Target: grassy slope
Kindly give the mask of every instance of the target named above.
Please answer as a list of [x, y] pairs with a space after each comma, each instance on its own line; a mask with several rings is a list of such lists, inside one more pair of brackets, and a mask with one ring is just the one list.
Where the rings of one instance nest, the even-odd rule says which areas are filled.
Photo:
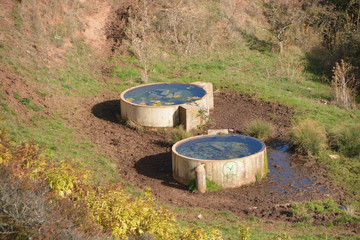
[[[204, 56], [194, 56], [189, 58], [171, 57], [165, 60], [152, 62], [150, 72], [150, 81], [155, 82], [163, 81], [170, 82], [181, 82], [208, 81], [213, 83], [215, 88], [228, 87], [251, 94], [265, 100], [282, 102], [293, 107], [298, 114], [296, 119], [309, 118], [314, 118], [326, 126], [330, 126], [354, 122], [360, 118], [360, 111], [347, 111], [332, 105], [325, 105], [320, 103], [320, 99], [331, 99], [331, 90], [329, 86], [318, 81], [317, 77], [307, 72], [301, 66], [305, 65], [303, 55], [296, 52], [282, 56], [249, 48], [248, 43], [244, 40], [213, 54]], [[103, 90], [111, 91], [116, 95], [129, 86], [136, 85], [140, 75], [137, 61], [132, 58], [122, 57], [111, 61], [99, 60], [91, 56], [92, 52], [91, 48], [81, 39], [74, 39], [71, 47], [65, 47], [64, 61], [49, 68], [45, 67], [38, 67], [36, 54], [28, 56], [11, 41], [4, 41], [0, 49], [0, 59], [8, 67], [15, 71], [26, 80], [35, 82], [45, 97], [52, 94], [60, 94], [74, 98], [81, 98], [86, 95], [95, 96]], [[56, 110], [48, 117], [41, 116], [41, 112], [29, 110], [32, 115], [32, 121], [26, 121], [18, 118], [16, 111], [6, 104], [2, 104], [0, 113], [7, 119], [1, 123], [10, 129], [14, 137], [21, 140], [34, 140], [40, 144], [48, 146], [49, 152], [59, 159], [66, 157], [79, 161], [84, 160], [95, 169], [103, 168], [100, 172], [114, 172], [110, 159], [97, 153], [96, 146], [79, 136], [78, 132], [66, 125], [64, 112], [72, 109]], [[333, 230], [325, 228], [321, 229], [315, 228], [319, 235], [302, 233], [303, 226], [278, 228], [272, 230], [261, 220], [246, 220], [238, 219], [230, 213], [211, 212], [206, 215], [208, 219], [224, 216], [224, 221], [205, 222], [212, 225], [220, 225], [227, 237], [233, 235], [235, 227], [244, 221], [254, 229], [254, 239], [261, 239], [270, 232], [281, 232], [285, 231], [295, 235], [300, 234], [299, 239], [325, 238], [325, 233]], [[16, 27], [16, 34], [24, 33], [24, 25], [16, 10], [12, 13]], [[106, 84], [98, 66], [103, 64], [114, 68], [112, 75], [107, 77]], [[314, 232], [314, 227], [308, 226], [306, 232]], [[185, 223], [203, 225], [202, 221], [190, 222]], [[183, 212], [188, 213], [188, 209], [178, 211]], [[16, 41], [21, 41], [19, 36]]]

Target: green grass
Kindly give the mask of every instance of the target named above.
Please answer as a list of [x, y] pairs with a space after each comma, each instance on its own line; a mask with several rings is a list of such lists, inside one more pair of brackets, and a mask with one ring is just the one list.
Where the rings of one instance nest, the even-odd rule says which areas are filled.
[[[346, 187], [350, 193], [353, 192], [354, 196], [353, 196], [356, 201], [360, 202], [360, 161], [356, 158], [349, 158], [344, 156], [340, 156], [337, 158], [331, 158], [330, 155], [336, 155], [336, 152], [329, 151], [325, 151], [320, 154], [318, 160], [326, 164], [327, 169], [329, 178], [337, 183], [342, 186]], [[360, 211], [360, 206], [357, 210]]]
[[[320, 100], [332, 101], [330, 85], [319, 82], [319, 77], [300, 67], [306, 65], [305, 54], [295, 53], [281, 56], [268, 52], [271, 43], [255, 38], [250, 34], [245, 34], [247, 42], [234, 44], [230, 47], [224, 46], [212, 54], [187, 56], [170, 55], [166, 60], [153, 59], [149, 72], [150, 82], [182, 82], [186, 83], [198, 81], [213, 82], [215, 89], [228, 88], [254, 95], [263, 100], [282, 103], [292, 107], [295, 114], [295, 121], [300, 122], [304, 119], [316, 119], [319, 124], [327, 128], [331, 126], [357, 123], [360, 118], [360, 110], [346, 110], [330, 104], [323, 104]], [[35, 81], [41, 85], [36, 92], [39, 96], [44, 97], [57, 93], [67, 96], [94, 98], [104, 90], [115, 95], [128, 88], [139, 84], [140, 72], [139, 62], [133, 57], [122, 56], [108, 60], [94, 59], [91, 48], [81, 39], [71, 39], [72, 47], [65, 49], [64, 61], [50, 67], [41, 65], [34, 56], [29, 56], [17, 48], [13, 48], [11, 42], [4, 40], [0, 45], [0, 61], [12, 69], [27, 81]], [[43, 110], [34, 104], [30, 97], [17, 95], [16, 99], [31, 110], [32, 119], [28, 123], [20, 118], [7, 102], [0, 102], [0, 113], [8, 119], [1, 124], [8, 127], [14, 137], [22, 141], [33, 140], [48, 148], [47, 154], [54, 155], [55, 159], [69, 158], [76, 162], [84, 162], [97, 171], [97, 179], [114, 180], [115, 168], [109, 158], [98, 153], [97, 147], [86, 139], [78, 132], [67, 125], [63, 113], [72, 109], [66, 109], [43, 116], [41, 114]], [[191, 208], [185, 210], [194, 220], [190, 220], [188, 215], [183, 224], [220, 227], [223, 231], [225, 239], [234, 239], [238, 231], [240, 225], [249, 225], [253, 231], [252, 239], [262, 239], [276, 236], [284, 232], [289, 232], [293, 239], [345, 239], [341, 234], [327, 234], [332, 228], [315, 227], [302, 222], [285, 228], [282, 223], [276, 222], [274, 229], [263, 229], [266, 225], [263, 220], [254, 217], [250, 219], [241, 219], [228, 212], [206, 211], [202, 209], [190, 214]], [[328, 155], [334, 152], [322, 152], [317, 159], [326, 163], [330, 178], [354, 190], [360, 197], [360, 168], [358, 159], [342, 156], [337, 159], [331, 159]], [[298, 208], [298, 215], [303, 211], [304, 220], [310, 217], [309, 211], [325, 211], [326, 207], [319, 203], [308, 203]], [[15, 30], [20, 31], [24, 24], [18, 9], [14, 8], [12, 14], [15, 21]], [[343, 215], [337, 222], [357, 222], [353, 217]], [[104, 77], [99, 67], [104, 65], [111, 70], [109, 76]], [[68, 35], [67, 26], [57, 26], [64, 30], [56, 34]], [[205, 217], [199, 221], [196, 217], [200, 210]], [[184, 138], [180, 133], [173, 142]], [[56, 41], [52, 44], [61, 46], [62, 42]], [[128, 184], [128, 191], [134, 191], [132, 187]], [[315, 233], [303, 233], [304, 229]], [[355, 237], [347, 235], [348, 240]]]
[[29, 97], [24, 98], [20, 97], [20, 95], [18, 93], [14, 92], [14, 98], [18, 100], [19, 102], [36, 112], [38, 112], [42, 110], [42, 108], [38, 106], [34, 103], [33, 103], [31, 98]]
[[[186, 82], [203, 81], [212, 82], [216, 88], [227, 87], [250, 94], [254, 94], [260, 99], [280, 102], [293, 107], [299, 118], [313, 118], [319, 121], [322, 125], [329, 126], [346, 122], [356, 122], [356, 118], [360, 118], [360, 111], [350, 111], [331, 105], [326, 105], [320, 102], [320, 100], [331, 100], [331, 90], [329, 85], [313, 80], [318, 77], [305, 71], [298, 70], [288, 73], [285, 71], [288, 67], [291, 71], [291, 66], [283, 66], [285, 70], [279, 73], [279, 63], [288, 61], [289, 56], [280, 56], [273, 54], [262, 54], [256, 51], [252, 51], [242, 45], [238, 45], [233, 49], [228, 49], [224, 48], [222, 53], [217, 55], [201, 56], [196, 56], [180, 59], [174, 59], [172, 63], [163, 61], [154, 63], [154, 65], [162, 65], [165, 70], [161, 71], [151, 72], [150, 77], [151, 81], [155, 82], [164, 79], [171, 82]], [[303, 61], [303, 56], [294, 54], [295, 61]]]
[[238, 236], [239, 228], [249, 227], [252, 233], [250, 240], [258, 239], [260, 240], [279, 237], [286, 239], [285, 236], [289, 236], [293, 239], [306, 239], [310, 240], [319, 239], [359, 239], [355, 234], [346, 232], [342, 227], [334, 225], [330, 226], [312, 226], [312, 225], [299, 222], [300, 223], [291, 224], [273, 220], [269, 221], [260, 219], [255, 217], [243, 218], [237, 216], [230, 212], [211, 210], [212, 209], [192, 208], [174, 208], [173, 210], [181, 221], [181, 226], [204, 227], [212, 227], [220, 229], [223, 234], [223, 239], [239, 239]]
[[[223, 189], [223, 187], [219, 185], [215, 182], [211, 180], [206, 178], [206, 192], [214, 192]], [[194, 178], [195, 179], [191, 179], [188, 185], [188, 187], [189, 191], [194, 192], [198, 191], [197, 190], [196, 185], [196, 179]]]
[[46, 153], [54, 159], [60, 160], [66, 158], [78, 163], [85, 163], [89, 168], [97, 169], [96, 173], [95, 180], [101, 182], [110, 180], [113, 181], [118, 178], [114, 171], [116, 171], [109, 158], [98, 153], [96, 147], [85, 139], [83, 138], [79, 139], [78, 132], [68, 126], [62, 121], [60, 116], [46, 117], [44, 116], [34, 115], [30, 124], [26, 123], [17, 117], [6, 114], [7, 119], [1, 122], [1, 126], [6, 126], [13, 137], [16, 141], [21, 142], [32, 140], [46, 148]]
[[353, 213], [340, 209], [340, 205], [331, 199], [324, 201], [315, 201], [305, 202], [293, 203], [290, 208], [290, 212], [293, 216], [297, 217], [298, 221], [304, 223], [311, 223], [313, 220], [313, 214], [320, 214], [325, 216], [327, 215], [331, 216], [336, 215], [337, 217], [331, 222], [326, 223], [330, 226], [337, 225], [339, 226], [348, 225], [358, 226], [360, 222], [360, 218]]

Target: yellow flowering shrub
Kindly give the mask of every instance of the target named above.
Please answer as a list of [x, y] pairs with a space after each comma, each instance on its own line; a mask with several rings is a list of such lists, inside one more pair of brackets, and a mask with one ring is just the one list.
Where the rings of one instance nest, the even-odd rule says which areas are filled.
[[66, 195], [70, 195], [74, 186], [79, 180], [75, 174], [72, 172], [74, 171], [72, 167], [68, 162], [62, 161], [60, 166], [54, 167], [49, 169], [45, 171], [44, 175], [46, 183], [48, 184], [51, 189], [57, 191], [60, 196], [63, 197]]
[[110, 229], [114, 238], [126, 239], [128, 235], [142, 235], [146, 233], [157, 237], [161, 239], [174, 239], [178, 231], [178, 224], [173, 214], [163, 207], [156, 206], [156, 203], [150, 192], [147, 192], [143, 198], [134, 199], [121, 188], [100, 191], [100, 193], [91, 192], [86, 198], [92, 217], [96, 221], [102, 226], [104, 231], [108, 231]]
[[[113, 186], [106, 189], [100, 188], [86, 181], [89, 174], [79, 166], [67, 161], [58, 162], [50, 159], [43, 155], [41, 150], [38, 145], [32, 142], [26, 143], [18, 147], [11, 145], [5, 130], [0, 128], [0, 165], [11, 167], [13, 173], [19, 178], [46, 182], [49, 187], [56, 193], [50, 201], [70, 200], [74, 209], [82, 209], [82, 202], [86, 203], [85, 208], [86, 212], [81, 213], [85, 216], [91, 216], [96, 225], [100, 225], [104, 232], [111, 232], [112, 237], [116, 239], [126, 239], [130, 236], [149, 235], [157, 239], [212, 240], [222, 239], [220, 231], [215, 229], [206, 230], [202, 228], [181, 228], [173, 213], [164, 207], [159, 205], [151, 193], [148, 187], [143, 197], [135, 197], [127, 193], [122, 186], [115, 187]], [[63, 197], [58, 200], [55, 195]]]
[[181, 230], [181, 234], [179, 239], [186, 240], [222, 240], [222, 233], [220, 230], [216, 229], [211, 229], [208, 231], [207, 231], [203, 228], [191, 228], [187, 227], [189, 228], [184, 228]]
[[7, 147], [6, 147], [0, 143], [0, 164], [7, 164], [12, 157], [12, 154], [9, 152]]

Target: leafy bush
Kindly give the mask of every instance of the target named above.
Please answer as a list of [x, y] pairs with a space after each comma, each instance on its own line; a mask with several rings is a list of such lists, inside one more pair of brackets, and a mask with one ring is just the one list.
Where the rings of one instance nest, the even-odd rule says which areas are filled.
[[314, 120], [307, 119], [292, 128], [290, 134], [292, 143], [297, 146], [298, 150], [299, 150], [303, 153], [311, 155], [317, 154], [326, 147], [326, 134], [325, 130], [321, 127], [317, 125], [316, 121]]
[[251, 231], [250, 227], [240, 226], [238, 232], [238, 239], [241, 240], [249, 240], [251, 238], [252, 234], [252, 229]]
[[57, 193], [51, 191], [44, 181], [39, 181], [30, 179], [30, 175], [26, 174], [26, 171], [19, 170], [18, 162], [13, 161], [6, 164], [0, 164], [0, 213], [1, 217], [0, 232], [7, 239], [86, 239], [90, 236], [102, 236], [99, 226], [93, 223], [88, 216], [87, 210], [79, 199], [76, 204], [70, 199], [63, 198], [58, 200]]
[[104, 190], [100, 190], [100, 192], [91, 192], [86, 198], [93, 219], [101, 225], [104, 231], [111, 231], [114, 238], [124, 239], [129, 235], [144, 235], [145, 233], [166, 239], [174, 239], [177, 233], [176, 222], [175, 217], [166, 209], [155, 205], [155, 201], [150, 192], [146, 192], [145, 197], [146, 198], [134, 199], [127, 194], [122, 187], [116, 189]]
[[360, 153], [360, 123], [356, 123], [358, 124], [347, 125], [341, 126], [337, 128], [332, 129], [329, 133], [328, 135], [329, 139], [329, 145], [336, 150], [337, 150], [349, 157], [354, 157], [359, 155]]
[[0, 135], [0, 212], [1, 218], [0, 231], [12, 239], [23, 239], [27, 238], [42, 239], [88, 239], [88, 237], [109, 237], [103, 235], [110, 234], [115, 238], [126, 239], [130, 236], [139, 236], [154, 237], [158, 239], [221, 239], [221, 233], [218, 229], [190, 228], [181, 227], [171, 212], [158, 204], [148, 189], [143, 197], [135, 197], [125, 192], [125, 188], [121, 185], [110, 185], [105, 188], [101, 188], [89, 183], [88, 176], [92, 176], [81, 167], [68, 161], [57, 162], [46, 157], [35, 143], [26, 143], [18, 147], [11, 142], [6, 131], [1, 128]]
[[273, 127], [271, 123], [263, 120], [256, 120], [252, 122], [247, 129], [247, 134], [250, 136], [261, 139], [261, 140], [266, 141], [271, 135], [273, 131]]
[[61, 197], [63, 197], [66, 195], [70, 195], [75, 185], [78, 180], [76, 176], [77, 175], [73, 173], [74, 169], [72, 167], [69, 163], [63, 161], [61, 165], [57, 167], [54, 167], [50, 169], [45, 172], [46, 179], [45, 180], [46, 182], [52, 190], [56, 190]]

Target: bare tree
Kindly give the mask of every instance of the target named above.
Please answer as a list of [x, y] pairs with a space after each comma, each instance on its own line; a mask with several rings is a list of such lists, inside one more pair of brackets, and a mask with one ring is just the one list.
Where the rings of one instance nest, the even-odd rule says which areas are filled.
[[75, 231], [76, 227], [70, 214], [77, 214], [72, 208], [72, 203], [67, 204], [54, 199], [50, 203], [48, 196], [50, 189], [43, 183], [30, 180], [26, 177], [20, 178], [14, 175], [9, 167], [0, 166], [0, 239], [16, 239], [20, 238], [39, 239], [84, 239], [82, 231]]
[[334, 92], [335, 101], [346, 108], [350, 108], [354, 102], [353, 97], [356, 92], [355, 91], [356, 86], [353, 85], [356, 83], [354, 75], [352, 72], [352, 68], [351, 64], [348, 63], [341, 59], [340, 64], [338, 62], [336, 63], [334, 68], [333, 69], [333, 74], [334, 74], [331, 82]]
[[130, 49], [141, 64], [143, 68], [142, 76], [142, 80], [144, 83], [148, 83], [148, 73], [150, 65], [151, 59], [152, 44], [150, 40], [151, 36], [151, 25], [149, 17], [148, 5], [146, 0], [144, 0], [142, 6], [134, 11], [130, 11], [129, 24], [127, 29], [125, 33], [130, 43]]

